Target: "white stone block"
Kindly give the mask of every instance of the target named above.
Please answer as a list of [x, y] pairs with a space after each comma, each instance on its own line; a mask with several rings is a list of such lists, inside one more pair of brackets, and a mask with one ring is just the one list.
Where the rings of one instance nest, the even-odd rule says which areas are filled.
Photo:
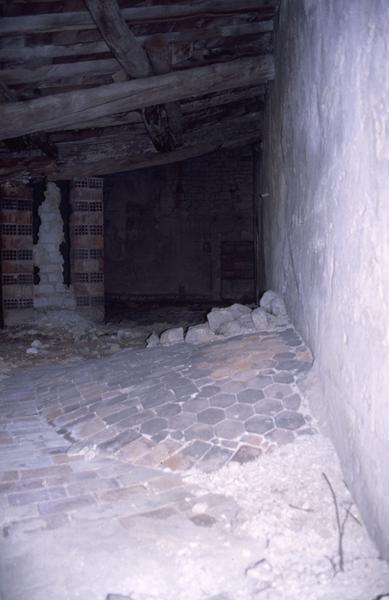
[[175, 327], [177, 328], [172, 328], [165, 331], [161, 334], [160, 339], [160, 343], [163, 345], [170, 345], [183, 342], [184, 340], [184, 331], [182, 327]]

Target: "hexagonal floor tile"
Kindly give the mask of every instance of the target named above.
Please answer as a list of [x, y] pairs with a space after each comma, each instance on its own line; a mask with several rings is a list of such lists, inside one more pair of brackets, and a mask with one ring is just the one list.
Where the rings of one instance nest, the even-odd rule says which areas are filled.
[[266, 387], [265, 391], [265, 395], [268, 397], [276, 398], [278, 399], [282, 399], [287, 396], [291, 394], [292, 390], [290, 386], [291, 385], [285, 384], [276, 383]]
[[294, 376], [287, 372], [282, 372], [275, 374], [273, 377], [274, 382], [277, 383], [282, 383], [286, 384], [295, 382], [294, 381]]
[[203, 441], [207, 441], [211, 440], [214, 436], [214, 430], [212, 426], [201, 423], [197, 423], [187, 428], [184, 434], [185, 439], [188, 441], [195, 439], [201, 440]]
[[233, 451], [228, 449], [217, 446], [213, 446], [205, 455], [197, 465], [200, 470], [207, 472], [211, 472], [216, 470], [220, 468], [232, 457]]
[[198, 397], [203, 398], [209, 398], [213, 396], [220, 391], [220, 387], [212, 384], [202, 387], [198, 395]]
[[300, 407], [301, 403], [301, 399], [300, 394], [296, 393], [286, 397], [283, 399], [283, 403], [286, 409], [294, 411], [297, 411]]
[[218, 437], [229, 440], [235, 439], [239, 437], [244, 433], [245, 429], [243, 423], [239, 421], [226, 419], [215, 426], [215, 432]]
[[258, 401], [264, 398], [264, 394], [262, 390], [251, 388], [249, 388], [245, 390], [238, 393], [237, 396], [239, 402], [254, 404]]
[[225, 418], [225, 414], [223, 410], [219, 408], [209, 408], [199, 413], [197, 417], [199, 422], [211, 425], [218, 423]]
[[268, 439], [280, 446], [291, 443], [295, 440], [295, 433], [291, 431], [279, 429], [276, 429], [271, 432], [265, 435]]
[[227, 418], [236, 419], [241, 421], [245, 421], [250, 417], [254, 415], [254, 410], [253, 405], [240, 403], [236, 403], [225, 410]]
[[263, 389], [272, 384], [273, 380], [271, 376], [265, 375], [258, 375], [250, 380], [250, 385], [258, 389]]
[[284, 429], [291, 430], [295, 430], [306, 424], [304, 417], [299, 413], [293, 411], [285, 410], [278, 414], [275, 419], [277, 427]]
[[199, 459], [211, 448], [210, 444], [200, 440], [196, 440], [184, 448], [182, 452], [185, 456], [189, 456], [195, 460]]
[[195, 414], [187, 412], [182, 413], [169, 419], [169, 428], [175, 430], [184, 430], [186, 429], [196, 422], [196, 418]]
[[202, 411], [209, 407], [209, 399], [207, 398], [196, 397], [185, 401], [184, 402], [185, 411], [198, 414], [197, 413]]
[[272, 418], [263, 416], [255, 416], [248, 419], [245, 423], [245, 427], [247, 432], [254, 433], [263, 434], [270, 431], [274, 428], [274, 422]]
[[247, 445], [242, 445], [238, 449], [233, 456], [231, 460], [238, 463], [243, 464], [252, 461], [256, 459], [262, 454], [262, 449]]
[[210, 399], [210, 405], [215, 407], [226, 408], [232, 405], [236, 402], [236, 398], [235, 394], [222, 393], [218, 393]]
[[283, 406], [280, 400], [277, 400], [273, 398], [265, 398], [259, 401], [254, 405], [255, 413], [260, 414], [268, 415], [272, 416], [282, 411], [283, 410]]

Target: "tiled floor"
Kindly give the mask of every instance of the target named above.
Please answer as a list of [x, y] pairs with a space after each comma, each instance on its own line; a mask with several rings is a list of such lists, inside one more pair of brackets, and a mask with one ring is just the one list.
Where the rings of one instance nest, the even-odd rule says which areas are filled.
[[[282, 331], [246, 336], [202, 346], [179, 345], [147, 350], [125, 350], [110, 357], [68, 367], [41, 367], [18, 373], [0, 383], [1, 444], [0, 499], [2, 526], [0, 588], [6, 600], [92, 598], [102, 600], [112, 590], [96, 587], [96, 596], [89, 596], [91, 583], [86, 582], [84, 591], [75, 573], [65, 573], [70, 543], [63, 543], [63, 572], [55, 578], [55, 568], [46, 577], [47, 566], [31, 549], [42, 541], [42, 535], [59, 535], [64, 541], [76, 525], [85, 529], [91, 522], [117, 528], [123, 533], [130, 525], [134, 516], [146, 516], [160, 521], [170, 516], [191, 521], [191, 526], [205, 525], [194, 521], [216, 518], [211, 509], [206, 516], [193, 516], [191, 508], [198, 499], [198, 490], [183, 481], [183, 474], [193, 467], [210, 472], [230, 461], [242, 463], [256, 458], [276, 445], [292, 442], [297, 435], [314, 433], [310, 417], [300, 398], [296, 380], [310, 368], [310, 355], [296, 332], [289, 326]], [[216, 513], [218, 504], [229, 505], [228, 499], [220, 498], [213, 503]], [[57, 593], [48, 592], [51, 585], [56, 585]], [[91, 542], [86, 531], [83, 543]]]

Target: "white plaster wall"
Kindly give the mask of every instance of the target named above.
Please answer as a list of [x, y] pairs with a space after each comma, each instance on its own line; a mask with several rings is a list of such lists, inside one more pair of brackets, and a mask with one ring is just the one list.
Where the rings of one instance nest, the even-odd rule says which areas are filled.
[[48, 182], [45, 194], [45, 199], [39, 208], [39, 216], [41, 220], [38, 243], [33, 248], [34, 265], [39, 267], [40, 283], [34, 286], [34, 296], [33, 300], [34, 308], [62, 308], [75, 309], [75, 302], [73, 290], [63, 284], [63, 257], [60, 251], [60, 246], [64, 239], [63, 222], [59, 207], [61, 199], [60, 190], [54, 182]]
[[334, 438], [349, 483], [369, 529], [384, 555], [389, 558], [389, 118], [389, 0], [283, 0], [280, 15], [276, 63], [277, 76], [270, 93], [264, 150], [265, 160], [262, 192], [270, 194], [264, 198], [264, 224], [267, 284], [284, 294], [291, 316], [313, 350]]

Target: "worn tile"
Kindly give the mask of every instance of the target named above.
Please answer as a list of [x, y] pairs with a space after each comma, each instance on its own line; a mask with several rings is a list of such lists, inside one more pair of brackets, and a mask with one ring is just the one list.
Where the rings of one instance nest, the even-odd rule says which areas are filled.
[[225, 412], [227, 418], [240, 420], [243, 421], [247, 420], [249, 417], [254, 415], [254, 408], [251, 404], [237, 403], [232, 406], [228, 407]]
[[273, 416], [279, 413], [283, 410], [283, 405], [280, 401], [273, 398], [265, 398], [255, 403], [254, 407], [255, 413], [260, 414]]
[[301, 427], [306, 423], [304, 418], [301, 414], [294, 411], [284, 410], [275, 417], [275, 420], [277, 427], [290, 430], [295, 430]]
[[210, 447], [210, 449], [197, 464], [198, 468], [206, 472], [211, 472], [216, 470], [222, 467], [233, 455], [233, 451], [228, 449], [216, 446]]
[[245, 431], [245, 428], [242, 422], [234, 420], [226, 419], [220, 423], [215, 426], [215, 435], [221, 438], [230, 440], [239, 438]]
[[262, 452], [260, 448], [252, 446], [246, 445], [241, 445], [237, 451], [236, 451], [231, 460], [238, 463], [243, 464], [255, 460], [261, 456]]
[[231, 394], [220, 392], [222, 393], [218, 393], [210, 399], [210, 406], [213, 407], [226, 408], [232, 405], [236, 402], [236, 396], [235, 394]]
[[247, 432], [254, 433], [263, 434], [271, 430], [275, 427], [274, 421], [272, 418], [264, 416], [255, 416], [248, 419], [245, 423], [245, 427]]
[[225, 414], [223, 410], [219, 408], [209, 408], [202, 411], [196, 416], [199, 422], [211, 425], [213, 425], [221, 421], [225, 418]]
[[238, 403], [239, 402], [248, 403], [250, 404], [254, 404], [258, 401], [264, 398], [264, 394], [262, 390], [252, 388], [248, 388], [248, 389], [242, 391], [237, 394]]

